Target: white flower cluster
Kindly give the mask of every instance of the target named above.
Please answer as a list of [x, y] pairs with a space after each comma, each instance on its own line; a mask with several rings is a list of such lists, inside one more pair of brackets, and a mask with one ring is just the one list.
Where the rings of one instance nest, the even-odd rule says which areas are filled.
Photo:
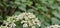
[[60, 28], [60, 25], [54, 24], [56, 25], [47, 26], [46, 28]]
[[13, 15], [12, 17], [8, 17], [6, 21], [4, 19], [3, 24], [3, 25], [0, 26], [0, 28], [15, 28], [16, 26], [15, 22], [14, 24], [15, 20], [15, 17]]
[[21, 21], [21, 24], [23, 24], [23, 28], [29, 27], [34, 28], [35, 28], [35, 25], [38, 25], [40, 28], [41, 22], [37, 19], [39, 18], [35, 18], [37, 17], [32, 13], [23, 13], [21, 14], [17, 17], [18, 18], [16, 19]]
[[16, 26], [17, 25], [13, 22], [19, 21], [21, 22], [22, 25], [23, 23], [23, 28], [29, 28], [27, 27], [36, 28], [35, 25], [39, 26], [40, 28], [41, 23], [36, 16], [32, 13], [28, 13], [24, 12], [26, 13], [21, 13], [20, 15], [16, 16], [7, 17], [7, 20], [5, 21], [4, 22], [5, 25], [4, 26], [2, 25], [1, 24], [0, 28], [15, 28]]

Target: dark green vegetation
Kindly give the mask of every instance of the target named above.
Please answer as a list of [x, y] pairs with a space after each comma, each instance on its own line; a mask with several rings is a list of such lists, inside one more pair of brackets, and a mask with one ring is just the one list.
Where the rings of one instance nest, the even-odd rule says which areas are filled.
[[[49, 25], [56, 24], [60, 24], [60, 0], [0, 0], [0, 24], [2, 24], [2, 21], [5, 20], [6, 20], [6, 16], [18, 15], [23, 12], [31, 12], [35, 14], [39, 19], [42, 23], [41, 26], [41, 28], [46, 28], [44, 27]], [[17, 23], [17, 27], [20, 28], [20, 24], [21, 25], [18, 21]]]

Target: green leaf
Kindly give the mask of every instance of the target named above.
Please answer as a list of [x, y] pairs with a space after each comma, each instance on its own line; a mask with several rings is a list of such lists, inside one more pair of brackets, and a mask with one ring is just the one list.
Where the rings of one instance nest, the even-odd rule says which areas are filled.
[[60, 22], [57, 18], [53, 17], [51, 18], [52, 24], [60, 24]]
[[13, 2], [17, 5], [20, 5], [22, 3], [18, 2]]
[[53, 11], [52, 14], [56, 17], [60, 18], [60, 13], [56, 12], [58, 11]]
[[36, 10], [32, 9], [28, 9], [28, 12], [34, 12]]
[[26, 3], [29, 7], [30, 6], [33, 4], [31, 1], [26, 1]]
[[26, 2], [26, 0], [21, 0], [22, 2]]
[[46, 27], [42, 22], [41, 27], [41, 28], [45, 28]]
[[19, 9], [23, 11], [26, 11], [26, 4], [20, 4], [22, 5], [18, 6]]
[[13, 14], [15, 15], [19, 15], [21, 12], [18, 11]]

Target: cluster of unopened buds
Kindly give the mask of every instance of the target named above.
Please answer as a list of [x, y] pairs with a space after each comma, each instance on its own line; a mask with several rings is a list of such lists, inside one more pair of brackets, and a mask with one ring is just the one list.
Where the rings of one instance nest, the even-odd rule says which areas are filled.
[[60, 28], [60, 25], [56, 24], [54, 25], [48, 26], [45, 28]]

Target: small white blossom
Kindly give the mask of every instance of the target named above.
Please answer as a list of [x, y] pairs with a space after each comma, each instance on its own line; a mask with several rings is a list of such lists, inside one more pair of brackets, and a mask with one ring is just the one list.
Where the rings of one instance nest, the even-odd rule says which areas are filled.
[[35, 26], [32, 26], [32, 28], [35, 28]]
[[27, 21], [22, 20], [21, 23], [27, 23]]
[[23, 27], [28, 27], [28, 25], [27, 24], [23, 24]]

